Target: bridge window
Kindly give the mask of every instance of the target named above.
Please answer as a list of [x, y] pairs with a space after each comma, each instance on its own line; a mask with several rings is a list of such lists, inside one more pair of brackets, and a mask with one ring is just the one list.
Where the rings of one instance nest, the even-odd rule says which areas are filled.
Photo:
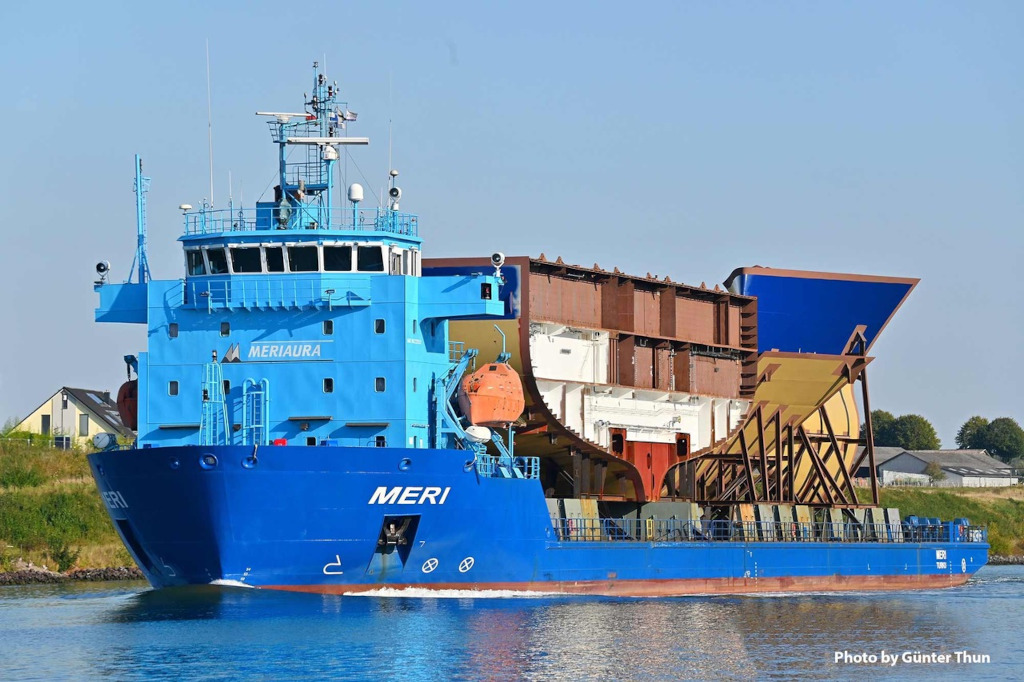
[[384, 377], [375, 377], [375, 392], [384, 392], [386, 389], [386, 381]]
[[284, 264], [283, 251], [281, 247], [266, 247], [264, 250], [265, 254], [267, 269], [268, 272], [284, 272]]
[[230, 335], [230, 322], [222, 322], [220, 325], [220, 336], [225, 337]]
[[324, 378], [323, 383], [323, 393], [332, 393], [334, 389], [334, 382], [333, 378]]
[[260, 254], [260, 249], [257, 247], [248, 247], [244, 248], [230, 248], [232, 264], [232, 268], [235, 273], [258, 273], [262, 271], [262, 264]]
[[382, 250], [380, 246], [359, 246], [357, 258], [358, 270], [361, 272], [384, 272], [384, 264]]
[[211, 248], [207, 250], [207, 259], [209, 266], [209, 274], [224, 274], [228, 273], [228, 266], [224, 248]]
[[187, 268], [187, 272], [189, 276], [204, 275], [206, 271], [202, 251], [198, 249], [186, 250]]
[[177, 338], [179, 331], [179, 327], [178, 323], [169, 323], [168, 328], [168, 334], [170, 338]]
[[378, 448], [386, 447], [386, 439], [384, 435], [379, 435], [375, 437], [375, 447], [380, 447]]
[[332, 335], [334, 330], [334, 325], [333, 320], [323, 320], [323, 335]]
[[168, 381], [168, 395], [173, 396], [177, 396], [179, 393], [179, 381]]
[[306, 445], [309, 446], [316, 446], [317, 444], [317, 440], [315, 436], [308, 436], [306, 439]]
[[352, 270], [352, 246], [323, 246], [324, 270], [328, 272], [348, 272]]
[[288, 249], [289, 268], [291, 272], [317, 272], [319, 269], [318, 247], [314, 246], [305, 246], [301, 247], [291, 246]]
[[377, 318], [374, 322], [374, 332], [377, 334], [384, 334], [386, 327], [385, 319], [381, 318]]

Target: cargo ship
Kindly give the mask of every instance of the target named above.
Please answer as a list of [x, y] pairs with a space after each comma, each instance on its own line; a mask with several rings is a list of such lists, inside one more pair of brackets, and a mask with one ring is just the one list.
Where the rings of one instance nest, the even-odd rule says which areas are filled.
[[[369, 140], [347, 134], [356, 117], [315, 63], [312, 88], [301, 109], [262, 112], [279, 155], [275, 194], [251, 208], [182, 205], [184, 278], [153, 280], [148, 267], [145, 200], [149, 182], [136, 156], [137, 251], [127, 282], [112, 283], [107, 262], [98, 264], [96, 321], [145, 325], [149, 347], [124, 359], [128, 376], [118, 395], [119, 410], [137, 438], [129, 445], [101, 433], [89, 465], [114, 524], [129, 552], [154, 587], [223, 582], [263, 588], [345, 594], [404, 587], [635, 596], [949, 587], [966, 582], [987, 560], [987, 531], [964, 520], [924, 519], [879, 506], [867, 387], [870, 348], [917, 280], [748, 267], [735, 270], [722, 288], [569, 264], [544, 257], [423, 258], [418, 217], [401, 209], [397, 170], [390, 170], [382, 205], [366, 208], [363, 187], [339, 182], [338, 159]], [[852, 473], [865, 464], [871, 472], [865, 503], [859, 496]]]

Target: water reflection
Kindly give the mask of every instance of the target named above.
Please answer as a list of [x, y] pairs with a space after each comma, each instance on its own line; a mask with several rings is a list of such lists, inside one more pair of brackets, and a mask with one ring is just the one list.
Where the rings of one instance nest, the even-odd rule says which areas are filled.
[[[987, 569], [976, 581], [958, 589], [922, 593], [659, 599], [542, 598], [512, 599], [338, 597], [222, 587], [154, 591], [136, 586], [51, 586], [0, 590], [0, 678], [69, 678], [101, 675], [125, 680], [147, 677], [300, 678], [360, 679], [394, 677], [405, 679], [843, 679], [866, 676], [896, 679], [928, 677], [1017, 677], [1024, 650], [1019, 637], [1024, 569]], [[991, 667], [902, 665], [896, 668], [844, 667], [833, 663], [834, 652], [949, 652], [962, 649], [993, 655]]]

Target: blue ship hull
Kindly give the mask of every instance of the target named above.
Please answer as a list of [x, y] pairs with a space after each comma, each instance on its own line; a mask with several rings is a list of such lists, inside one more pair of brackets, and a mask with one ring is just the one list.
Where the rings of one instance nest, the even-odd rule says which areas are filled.
[[[160, 587], [228, 580], [259, 587], [338, 593], [411, 586], [434, 589], [502, 589], [638, 596], [855, 589], [898, 589], [962, 584], [986, 562], [988, 545], [982, 542], [792, 542], [688, 540], [680, 541], [591, 541], [564, 538], [553, 525], [538, 480], [479, 476], [466, 450], [278, 446], [258, 448], [235, 446], [185, 446], [97, 453], [89, 456], [92, 471], [120, 535], [153, 586]], [[390, 546], [381, 538], [385, 522], [395, 518], [413, 519], [405, 544]]]

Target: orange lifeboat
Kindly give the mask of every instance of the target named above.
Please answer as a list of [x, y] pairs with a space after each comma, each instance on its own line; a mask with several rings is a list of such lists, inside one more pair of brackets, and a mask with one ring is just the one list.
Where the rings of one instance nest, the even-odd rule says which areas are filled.
[[492, 427], [503, 427], [516, 420], [522, 413], [525, 407], [525, 402], [522, 383], [517, 373], [507, 363], [492, 363], [465, 377], [460, 384], [458, 399], [460, 409], [473, 425]]
[[123, 425], [132, 430], [137, 430], [138, 426], [137, 419], [138, 413], [137, 380], [131, 380], [122, 384], [118, 392], [117, 399], [117, 409]]

